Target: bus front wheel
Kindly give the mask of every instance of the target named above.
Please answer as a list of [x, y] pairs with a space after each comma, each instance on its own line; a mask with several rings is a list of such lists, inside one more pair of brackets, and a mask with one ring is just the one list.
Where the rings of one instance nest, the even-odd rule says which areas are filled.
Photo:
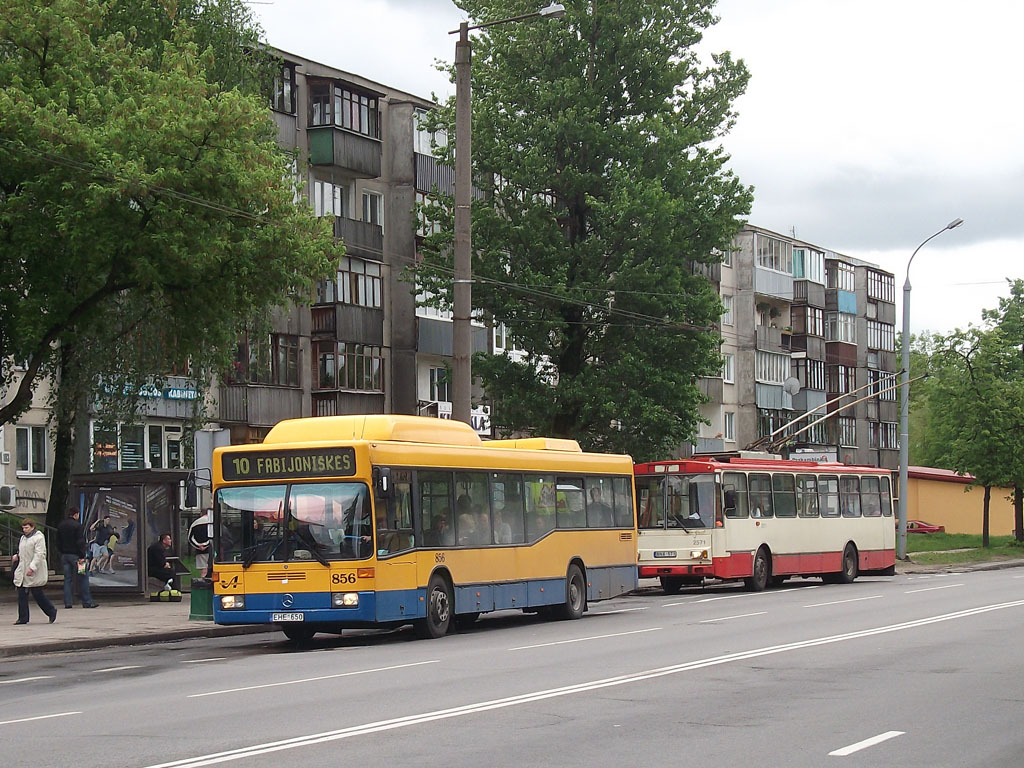
[[317, 631], [308, 625], [300, 624], [282, 624], [281, 628], [283, 632], [290, 641], [297, 643], [310, 641]]
[[660, 584], [665, 594], [670, 595], [678, 594], [683, 586], [683, 578], [676, 576], [662, 576], [660, 579]]
[[848, 544], [844, 550], [842, 571], [839, 574], [838, 579], [840, 583], [848, 584], [853, 582], [858, 575], [858, 554], [856, 549], [853, 544]]
[[763, 591], [767, 586], [770, 575], [770, 565], [767, 553], [764, 548], [758, 550], [754, 560], [752, 575], [744, 580], [745, 587], [748, 591], [757, 592]]
[[442, 576], [435, 574], [431, 578], [428, 584], [426, 599], [426, 617], [417, 621], [415, 625], [417, 634], [423, 639], [434, 639], [439, 638], [447, 634], [451, 625], [453, 604], [450, 589], [446, 581]]

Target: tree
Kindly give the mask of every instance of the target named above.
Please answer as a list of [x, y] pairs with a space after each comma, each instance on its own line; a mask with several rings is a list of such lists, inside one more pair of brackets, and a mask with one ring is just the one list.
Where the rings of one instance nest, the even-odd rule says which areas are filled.
[[[694, 431], [702, 397], [695, 379], [720, 372], [719, 337], [714, 327], [723, 308], [705, 273], [729, 245], [751, 203], [751, 193], [724, 167], [728, 157], [717, 142], [733, 123], [732, 103], [749, 80], [745, 67], [725, 52], [703, 67], [694, 48], [713, 21], [712, 2], [574, 0], [558, 22], [512, 23], [494, 26], [473, 42], [473, 153], [475, 182], [483, 194], [473, 205], [474, 306], [506, 328], [526, 359], [478, 354], [473, 366], [494, 406], [492, 419], [500, 432], [530, 431], [579, 439], [586, 448], [629, 452], [642, 459], [673, 454]], [[451, 201], [443, 199], [429, 213], [446, 226], [429, 239], [418, 280], [444, 303], [451, 281]], [[537, 4], [511, 0], [462, 0], [458, 5], [482, 22], [527, 13]], [[437, 114], [437, 122], [453, 126], [452, 102]]]
[[958, 330], [946, 337], [934, 336], [935, 346], [928, 360], [930, 377], [925, 388], [928, 418], [925, 423], [923, 457], [927, 463], [975, 476], [975, 484], [985, 488], [983, 542], [988, 545], [989, 500], [991, 487], [1014, 487], [1015, 529], [1018, 540], [1024, 540], [1021, 506], [1021, 489], [1024, 484], [1024, 280], [1011, 282], [1011, 296], [1000, 300], [999, 310], [986, 310], [983, 314], [984, 326]]
[[[330, 233], [296, 197], [291, 162], [278, 148], [265, 100], [252, 88], [226, 87], [233, 68], [193, 41], [205, 33], [192, 16], [172, 17], [165, 32], [127, 23], [124, 9], [163, 6], [138, 0], [121, 5], [90, 0], [55, 0], [43, 6], [26, 0], [10, 0], [0, 26], [0, 182], [0, 389], [13, 383], [12, 360], [26, 363], [20, 384], [0, 409], [0, 424], [13, 420], [30, 405], [32, 389], [44, 375], [61, 381], [61, 361], [73, 374], [75, 386], [58, 395], [67, 409], [97, 375], [108, 377], [108, 387], [123, 392], [168, 369], [168, 361], [191, 361], [204, 372], [224, 361], [241, 321], [308, 293], [337, 255]], [[170, 10], [233, 5], [228, 2], [168, 3]]]

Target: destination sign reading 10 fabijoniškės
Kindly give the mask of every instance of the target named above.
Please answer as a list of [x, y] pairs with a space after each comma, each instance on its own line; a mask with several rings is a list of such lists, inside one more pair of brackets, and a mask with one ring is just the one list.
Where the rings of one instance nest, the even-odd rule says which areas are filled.
[[226, 453], [222, 455], [222, 473], [224, 481], [277, 479], [346, 476], [355, 474], [356, 463], [354, 449], [350, 447], [338, 448], [324, 448], [301, 450], [257, 451], [242, 453]]

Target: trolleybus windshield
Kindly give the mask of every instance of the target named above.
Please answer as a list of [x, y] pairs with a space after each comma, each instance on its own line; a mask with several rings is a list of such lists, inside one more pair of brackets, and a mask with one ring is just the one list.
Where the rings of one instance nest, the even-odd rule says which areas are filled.
[[639, 512], [639, 527], [647, 529], [674, 528], [699, 529], [714, 527], [716, 504], [716, 486], [713, 474], [695, 474], [691, 475], [649, 475], [637, 476], [635, 480]]

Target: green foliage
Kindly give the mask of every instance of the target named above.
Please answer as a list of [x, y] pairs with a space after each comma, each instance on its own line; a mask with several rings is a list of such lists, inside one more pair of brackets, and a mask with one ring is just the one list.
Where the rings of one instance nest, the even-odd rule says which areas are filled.
[[[473, 40], [473, 152], [475, 183], [482, 193], [473, 206], [474, 306], [505, 327], [525, 357], [477, 356], [473, 366], [494, 406], [493, 421], [501, 433], [529, 431], [578, 439], [587, 449], [628, 452], [643, 460], [671, 455], [694, 433], [702, 397], [695, 379], [720, 371], [719, 339], [714, 327], [722, 309], [715, 289], [702, 273], [730, 243], [750, 205], [751, 193], [724, 167], [728, 158], [716, 142], [733, 123], [732, 103], [744, 90], [748, 77], [745, 67], [725, 52], [703, 66], [693, 48], [714, 19], [711, 2], [624, 0], [566, 2], [565, 18], [496, 25]], [[451, 198], [427, 212], [442, 225], [442, 232], [428, 239], [418, 280], [444, 304], [451, 284]], [[527, 13], [537, 5], [516, 0], [464, 0], [458, 3], [472, 18], [485, 22]], [[454, 135], [453, 101], [434, 117]]]
[[[231, 40], [252, 40], [251, 32], [199, 24], [207, 12], [244, 8], [239, 2], [101, 2], [97, 0], [53, 0], [41, 6], [29, 0], [9, 0], [0, 25], [0, 205], [0, 342], [3, 361], [1, 388], [12, 384], [11, 360], [27, 361], [27, 371], [16, 396], [0, 409], [0, 424], [13, 420], [28, 404], [32, 387], [46, 374], [58, 380], [59, 347], [75, 350], [74, 366], [65, 361], [69, 390], [76, 398], [101, 376], [113, 391], [125, 392], [189, 359], [197, 376], [226, 361], [241, 321], [310, 292], [316, 278], [328, 272], [335, 249], [329, 232], [296, 197], [290, 161], [279, 149], [265, 99], [253, 88], [226, 87], [244, 63]], [[160, 14], [165, 7], [181, 12], [170, 21]], [[223, 57], [212, 47], [220, 39]]]

